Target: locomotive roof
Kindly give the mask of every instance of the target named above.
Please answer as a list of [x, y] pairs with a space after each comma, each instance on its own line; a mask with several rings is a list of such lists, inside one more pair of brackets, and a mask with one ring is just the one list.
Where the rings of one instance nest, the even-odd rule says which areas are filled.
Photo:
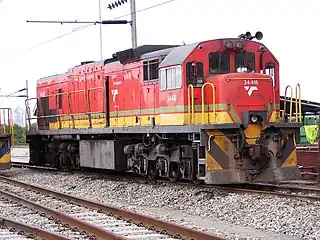
[[40, 78], [37, 80], [37, 83], [44, 81], [49, 81], [47, 80], [53, 79], [59, 77], [63, 77], [67, 75], [68, 73], [66, 72], [61, 74], [56, 74]]
[[195, 43], [194, 43], [177, 47], [173, 48], [169, 53], [159, 65], [159, 68], [167, 66], [176, 65], [181, 65], [188, 56], [194, 49], [199, 43], [199, 42]]
[[[159, 68], [169, 66], [177, 65], [181, 65], [188, 56], [201, 42], [196, 42], [191, 44], [183, 45], [144, 45], [134, 48], [132, 48], [117, 52], [109, 59], [106, 59], [103, 61], [104, 65], [114, 64], [115, 63], [126, 64], [132, 62], [141, 60], [154, 58], [166, 56], [159, 65]], [[62, 77], [68, 73], [67, 71], [66, 73], [53, 75], [41, 78], [37, 80], [37, 83], [43, 81], [49, 80], [52, 78]], [[89, 64], [102, 62], [100, 61], [87, 61], [80, 63], [82, 64], [72, 67], [75, 68], [80, 67]], [[216, 40], [239, 40], [239, 38], [221, 38], [219, 39], [213, 39]], [[264, 46], [261, 42], [256, 42]], [[242, 40], [243, 41], [248, 41], [250, 40]], [[251, 40], [249, 42], [255, 42]]]
[[160, 50], [147, 53], [146, 53], [142, 55], [141, 55], [140, 59], [142, 60], [146, 59], [155, 58], [161, 56], [165, 56], [169, 54], [175, 47], [170, 47], [172, 48], [168, 48]]
[[124, 64], [140, 60], [142, 55], [148, 53], [170, 48], [176, 47], [179, 45], [143, 45], [135, 48], [131, 48], [123, 51], [117, 52], [115, 54], [117, 58], [120, 62], [122, 64]]

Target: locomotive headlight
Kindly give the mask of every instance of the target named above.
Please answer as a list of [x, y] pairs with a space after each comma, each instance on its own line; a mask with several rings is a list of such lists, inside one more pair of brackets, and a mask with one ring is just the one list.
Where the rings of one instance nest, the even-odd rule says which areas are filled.
[[250, 118], [251, 122], [256, 123], [258, 120], [258, 116], [256, 115], [251, 115]]
[[231, 41], [227, 41], [225, 44], [225, 48], [230, 50], [233, 49], [233, 43]]
[[244, 47], [242, 42], [241, 41], [237, 41], [235, 44], [235, 47], [239, 50], [243, 49], [243, 47]]

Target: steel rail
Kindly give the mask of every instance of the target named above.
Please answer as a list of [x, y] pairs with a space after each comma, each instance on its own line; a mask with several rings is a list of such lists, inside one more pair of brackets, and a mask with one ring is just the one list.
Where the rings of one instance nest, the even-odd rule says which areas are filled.
[[70, 238], [65, 237], [37, 227], [26, 224], [9, 219], [8, 218], [0, 217], [0, 224], [1, 226], [10, 227], [10, 232], [14, 232], [18, 230], [19, 230], [18, 234], [24, 235], [28, 235], [25, 237], [30, 238], [52, 240], [70, 240]]
[[57, 211], [53, 209], [42, 206], [25, 199], [1, 190], [0, 191], [0, 195], [1, 195], [5, 198], [12, 200], [12, 201], [38, 211], [42, 213], [42, 214], [46, 214], [53, 217], [58, 220], [64, 223], [79, 229], [86, 232], [89, 235], [91, 235], [91, 239], [100, 238], [98, 239], [115, 240], [128, 240], [128, 238], [123, 237], [108, 231], [107, 231], [100, 227], [98, 227], [84, 221], [74, 218], [71, 216], [67, 214]]
[[[203, 189], [214, 189], [229, 192], [243, 194], [255, 194], [275, 196], [279, 197], [288, 198], [293, 198], [301, 200], [320, 201], [320, 189], [305, 188], [291, 187], [273, 185], [253, 184], [248, 184], [242, 186], [238, 184], [236, 187], [232, 185], [226, 186], [208, 185], [202, 184], [198, 185], [187, 183], [180, 182], [174, 183], [168, 182], [166, 183], [172, 184], [176, 184], [182, 186], [191, 187], [195, 187], [200, 190]], [[276, 191], [286, 191], [304, 193], [303, 195], [294, 194], [279, 192]], [[317, 193], [319, 196], [306, 195], [306, 193]]]
[[[259, 190], [243, 188], [234, 188], [222, 187], [224, 188], [219, 188], [226, 191], [240, 193], [256, 194], [260, 194], [274, 196], [288, 198], [293, 198], [301, 200], [307, 200], [316, 201], [320, 201], [320, 196], [304, 195], [291, 194], [287, 193], [278, 192], [267, 190]], [[302, 192], [303, 192], [303, 190], [299, 191]]]
[[30, 165], [29, 163], [17, 162], [11, 162], [11, 166], [13, 167], [22, 168], [27, 168], [40, 170], [53, 171], [62, 171], [57, 168], [45, 166]]
[[268, 184], [259, 183], [255, 184], [248, 184], [248, 188], [249, 187], [252, 189], [261, 189], [271, 191], [282, 191], [293, 192], [297, 193], [301, 192], [315, 194], [319, 194], [320, 196], [320, 189], [318, 188], [306, 187], [288, 186], [278, 185]]
[[[178, 185], [189, 187], [196, 187], [200, 189], [215, 189], [230, 192], [244, 194], [244, 193], [251, 194], [261, 194], [281, 197], [288, 198], [294, 198], [302, 200], [320, 201], [320, 194], [320, 189], [310, 188], [305, 188], [289, 186], [284, 186], [264, 184], [256, 183], [258, 184], [244, 184], [246, 185], [235, 184], [236, 188], [234, 185], [224, 186], [218, 185], [194, 184], [187, 182], [172, 182], [165, 180], [152, 180], [158, 182], [169, 184]], [[15, 165], [19, 167], [24, 167], [37, 169], [41, 170], [56, 171], [56, 169], [46, 168], [41, 167], [37, 166], [31, 166], [27, 164], [21, 164], [23, 163]], [[137, 181], [142, 181], [144, 182], [149, 179], [144, 178], [123, 176], [125, 180], [126, 179]], [[291, 192], [302, 193], [315, 193], [319, 195], [319, 196], [306, 195], [300, 195], [278, 192], [277, 191]]]
[[[143, 226], [151, 230], [155, 230], [165, 234], [167, 234], [177, 238], [199, 240], [225, 240], [227, 239], [211, 234], [202, 231], [196, 230], [175, 224], [168, 221], [161, 220], [137, 213], [101, 203], [71, 195], [66, 194], [51, 190], [46, 189], [39, 186], [31, 185], [27, 184], [27, 183], [1, 176], [0, 175], [0, 180], [11, 183], [15, 185], [30, 189], [36, 191], [72, 202], [76, 203], [89, 208], [97, 209], [104, 213], [111, 214], [129, 222], [137, 223], [138, 225]], [[62, 221], [70, 221], [67, 217], [63, 215]], [[80, 230], [83, 223], [78, 223]], [[95, 235], [100, 236], [96, 232]], [[55, 214], [61, 214], [60, 212]], [[122, 239], [121, 237], [116, 239]], [[88, 231], [91, 229], [87, 229]]]

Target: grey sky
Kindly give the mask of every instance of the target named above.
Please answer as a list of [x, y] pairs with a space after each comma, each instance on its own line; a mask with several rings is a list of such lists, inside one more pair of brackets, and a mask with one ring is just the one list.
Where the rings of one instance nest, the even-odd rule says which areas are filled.
[[[320, 101], [318, 89], [320, 79], [317, 75], [318, 56], [320, 56], [320, 48], [317, 41], [320, 36], [320, 31], [317, 26], [320, 21], [320, 1], [315, 0], [297, 1], [287, 1], [271, 0], [267, 1], [251, 0], [235, 0], [217, 1], [211, 0], [174, 0], [176, 1], [137, 14], [138, 36], [138, 45], [147, 44], [181, 44], [183, 40], [187, 43], [223, 37], [235, 37], [248, 30], [254, 33], [258, 30], [262, 31], [264, 35], [263, 43], [273, 52], [280, 62], [281, 92], [283, 93], [285, 85], [300, 82], [302, 90], [302, 98], [315, 101]], [[99, 37], [99, 26], [90, 27], [40, 46], [39, 43], [49, 40], [65, 33], [80, 25], [31, 24], [24, 21], [29, 20], [98, 20], [98, 0], [4, 0], [0, 5], [0, 28], [1, 32], [0, 47], [1, 92], [9, 93], [23, 87], [26, 79], [30, 82], [30, 94], [35, 96], [35, 83], [38, 78], [64, 72], [83, 61], [100, 59]], [[108, 58], [116, 51], [131, 47], [130, 25], [103, 25], [103, 32], [104, 45], [103, 57]], [[103, 19], [111, 19], [129, 13], [130, 9], [129, 4], [110, 11], [106, 6], [111, 0], [101, 0], [103, 8]], [[137, 0], [137, 10], [161, 3], [167, 0]], [[1, 105], [10, 103], [23, 104], [23, 100], [1, 99]], [[38, 46], [28, 51], [32, 46]], [[130, 19], [129, 16], [122, 19]]]

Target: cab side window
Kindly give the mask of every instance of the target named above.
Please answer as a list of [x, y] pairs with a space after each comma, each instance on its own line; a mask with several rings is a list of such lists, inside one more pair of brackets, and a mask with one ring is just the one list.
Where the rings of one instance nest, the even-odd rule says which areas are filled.
[[154, 60], [144, 61], [143, 64], [143, 80], [146, 81], [157, 80], [159, 76], [158, 75], [158, 70], [159, 64], [158, 59], [156, 59]]
[[267, 62], [265, 66], [265, 74], [271, 76], [273, 80], [273, 85], [274, 87], [276, 83], [275, 74], [275, 64], [272, 62]]
[[191, 84], [195, 86], [201, 86], [204, 82], [204, 76], [203, 63], [201, 62], [188, 62], [186, 65], [186, 74], [187, 86]]
[[182, 83], [181, 66], [173, 66], [175, 67], [171, 67], [163, 68], [159, 70], [160, 82], [160, 90], [169, 90], [178, 89], [182, 87]]

